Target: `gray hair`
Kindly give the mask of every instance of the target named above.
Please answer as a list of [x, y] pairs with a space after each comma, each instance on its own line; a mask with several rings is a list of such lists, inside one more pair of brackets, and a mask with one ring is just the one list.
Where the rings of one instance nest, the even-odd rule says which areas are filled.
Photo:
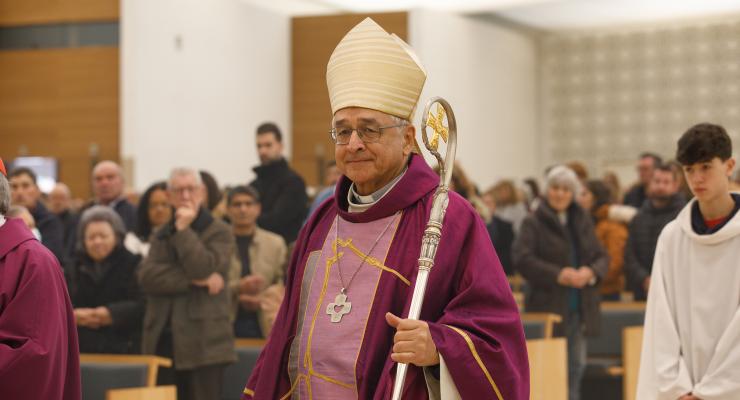
[[401, 125], [401, 127], [407, 126], [408, 125], [412, 125], [412, 124], [409, 120], [393, 115], [388, 114], [390, 118], [394, 121], [394, 125]]
[[553, 186], [559, 186], [567, 188], [574, 196], [579, 194], [581, 189], [581, 184], [573, 170], [563, 165], [557, 165], [550, 170], [547, 175], [545, 185], [546, 190]]
[[10, 201], [11, 197], [10, 196], [11, 192], [10, 188], [9, 183], [6, 177], [0, 173], [0, 215], [6, 215], [9, 209], [10, 205]]
[[170, 174], [167, 184], [169, 190], [172, 186], [172, 182], [176, 177], [185, 176], [190, 176], [194, 177], [195, 181], [198, 186], [202, 186], [202, 179], [200, 173], [194, 169], [186, 167], [177, 167], [173, 168]]
[[116, 235], [117, 239], [117, 244], [121, 244], [126, 234], [126, 228], [121, 218], [111, 207], [99, 205], [91, 207], [82, 213], [77, 232], [77, 249], [80, 251], [84, 251], [84, 237], [87, 226], [93, 222], [106, 222], [109, 224]]

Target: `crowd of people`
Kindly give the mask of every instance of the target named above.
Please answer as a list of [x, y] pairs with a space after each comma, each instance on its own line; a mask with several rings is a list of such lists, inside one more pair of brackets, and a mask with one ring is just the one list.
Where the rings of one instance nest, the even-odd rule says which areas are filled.
[[[337, 147], [337, 162], [327, 166], [326, 181], [314, 200], [309, 198], [304, 181], [284, 158], [281, 130], [273, 123], [260, 124], [254, 137], [261, 164], [255, 167], [255, 181], [223, 189], [212, 174], [187, 167], [175, 168], [139, 196], [127, 197], [122, 167], [112, 161], [101, 161], [90, 171], [94, 198], [76, 210], [70, 189], [60, 181], [49, 194], [41, 194], [34, 171], [19, 167], [7, 173], [11, 203], [3, 205], [1, 217], [16, 217], [7, 229], [18, 231], [21, 220], [29, 230], [15, 234], [22, 244], [36, 237], [60, 263], [71, 302], [81, 353], [152, 353], [173, 359], [173, 367], [159, 372], [159, 384], [174, 384], [187, 399], [219, 399], [224, 368], [235, 360], [234, 338], [265, 338], [276, 327], [266, 350], [271, 356], [261, 358], [244, 393], [282, 393], [292, 386], [285, 365], [298, 354], [310, 361], [314, 324], [321, 307], [316, 308], [313, 321], [302, 319], [308, 303], [329, 293], [337, 296], [318, 325], [326, 348], [349, 346], [346, 353], [314, 355], [345, 366], [341, 373], [353, 378], [356, 358], [346, 354], [362, 354], [364, 371], [379, 387], [363, 383], [358, 387], [365, 392], [390, 391], [390, 375], [379, 375], [388, 361], [385, 352], [361, 352], [364, 319], [335, 326], [352, 310], [363, 310], [376, 319], [364, 328], [380, 332], [371, 339], [378, 348], [393, 348], [392, 360], [424, 367], [411, 391], [426, 393], [425, 379], [442, 379], [446, 373], [461, 383], [477, 372], [479, 380], [457, 388], [468, 395], [489, 389], [485, 376], [499, 392], [484, 365], [494, 368], [502, 390], [514, 398], [525, 398], [528, 381], [522, 329], [504, 276], [520, 275], [526, 282], [524, 311], [554, 313], [563, 317], [554, 334], [567, 338], [569, 399], [577, 400], [586, 362], [586, 336], [599, 335], [601, 301], [644, 300], [655, 289], [664, 296], [651, 306], [671, 315], [664, 285], [651, 282], [661, 233], [678, 216], [695, 190], [714, 190], [707, 186], [690, 188], [683, 176], [693, 176], [693, 166], [700, 164], [707, 175], [712, 163], [734, 169], [729, 138], [722, 127], [704, 123], [689, 129], [679, 161], [665, 161], [649, 152], [637, 159], [638, 182], [623, 191], [614, 172], [595, 180], [581, 162], [573, 161], [547, 168], [542, 179], [502, 180], [482, 192], [458, 164], [453, 170], [449, 214], [454, 221], [445, 227], [445, 246], [440, 246], [438, 268], [447, 268], [454, 280], [430, 275], [436, 292], [424, 322], [403, 320], [390, 311], [403, 312], [403, 300], [392, 294], [405, 293], [418, 255], [404, 249], [418, 245], [438, 178], [414, 151], [414, 126], [405, 123], [417, 102], [413, 98], [400, 108], [372, 106], [363, 97], [342, 103], [340, 86], [373, 81], [357, 78], [352, 71], [330, 79], [335, 127], [330, 132]], [[686, 224], [715, 233], [730, 217], [704, 209]], [[410, 343], [412, 332], [423, 332], [425, 352], [397, 351]], [[395, 46], [399, 44], [373, 23], [364, 22], [358, 26]], [[426, 74], [410, 56], [404, 68], [414, 70], [420, 94]], [[483, 359], [459, 356], [461, 346], [481, 349]], [[723, 151], [690, 152], [713, 139]], [[356, 155], [370, 153], [383, 162], [366, 165]], [[354, 338], [352, 344], [330, 340], [337, 331]], [[310, 279], [319, 265], [326, 265], [325, 281]], [[340, 384], [326, 393], [354, 393], [355, 388]], [[373, 250], [377, 247], [400, 271], [387, 267]], [[346, 62], [341, 51], [332, 55], [330, 66]], [[683, 386], [676, 389], [681, 399], [695, 399]], [[387, 313], [369, 313], [377, 301]], [[381, 129], [399, 129], [390, 136], [381, 136]], [[699, 363], [697, 375], [714, 367]], [[362, 40], [350, 38], [345, 46], [361, 45]], [[342, 276], [342, 266], [354, 270], [354, 275]], [[339, 275], [330, 279], [331, 266], [335, 264]], [[483, 339], [486, 334], [497, 339], [495, 345]], [[386, 335], [389, 326], [398, 331], [394, 337]], [[374, 290], [391, 293], [376, 299]], [[674, 342], [686, 339], [675, 332]], [[370, 249], [363, 256], [357, 246]]]
[[[92, 171], [93, 199], [75, 211], [69, 187], [60, 181], [47, 196], [39, 190], [34, 172], [26, 168], [13, 169], [9, 175], [12, 202], [7, 217], [20, 217], [63, 266], [77, 326], [81, 353], [146, 353], [172, 357], [176, 367], [159, 375], [161, 383], [176, 383], [184, 392], [204, 395], [217, 392], [223, 367], [234, 361], [233, 338], [267, 338], [284, 295], [284, 282], [290, 247], [311, 212], [332, 196], [339, 174], [334, 163], [327, 165], [325, 188], [310, 200], [303, 181], [289, 166], [282, 153], [282, 134], [277, 126], [268, 122], [257, 129], [256, 142], [261, 164], [254, 168], [257, 178], [249, 184], [222, 189], [210, 173], [187, 168], [174, 169], [166, 180], [153, 183], [133, 204], [124, 193], [125, 181], [120, 166], [110, 160], [98, 163]], [[506, 275], [521, 275], [526, 281], [525, 311], [553, 312], [564, 317], [555, 334], [568, 337], [570, 392], [577, 392], [585, 365], [585, 336], [599, 334], [601, 301], [646, 300], [659, 234], [676, 217], [688, 200], [681, 165], [647, 152], [637, 159], [638, 181], [623, 193], [613, 174], [607, 173], [603, 179], [590, 179], [586, 167], [575, 161], [546, 170], [542, 193], [537, 178], [526, 179], [518, 185], [512, 180], [501, 180], [482, 193], [457, 164], [450, 187], [470, 203], [483, 220]]]

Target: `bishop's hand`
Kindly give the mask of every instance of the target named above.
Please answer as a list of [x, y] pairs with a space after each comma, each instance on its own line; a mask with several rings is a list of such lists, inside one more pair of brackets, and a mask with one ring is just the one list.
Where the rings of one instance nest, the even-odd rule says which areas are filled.
[[389, 312], [385, 316], [388, 324], [395, 329], [393, 352], [391, 356], [392, 360], [399, 363], [413, 364], [420, 367], [424, 367], [436, 365], [440, 363], [439, 354], [433, 340], [427, 323], [423, 321], [406, 319], [402, 319]]

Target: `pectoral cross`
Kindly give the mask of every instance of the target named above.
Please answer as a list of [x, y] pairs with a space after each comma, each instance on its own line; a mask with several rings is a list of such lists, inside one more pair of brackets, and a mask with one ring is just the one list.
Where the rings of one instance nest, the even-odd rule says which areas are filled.
[[[347, 297], [343, 288], [342, 291], [335, 298], [334, 303], [328, 304], [326, 311], [327, 314], [331, 316], [331, 323], [339, 323], [344, 315], [350, 313], [352, 304], [351, 302], [346, 302]], [[337, 311], [337, 307], [339, 307], [339, 311]]]

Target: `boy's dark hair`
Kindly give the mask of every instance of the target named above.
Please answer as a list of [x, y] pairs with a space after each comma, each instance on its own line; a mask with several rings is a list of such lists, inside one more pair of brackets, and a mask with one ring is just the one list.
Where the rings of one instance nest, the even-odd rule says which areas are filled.
[[19, 167], [14, 169], [13, 169], [8, 176], [8, 182], [12, 178], [17, 176], [26, 175], [30, 177], [34, 185], [38, 184], [37, 183], [37, 177], [35, 173], [29, 168], [25, 167]]
[[259, 193], [258, 193], [257, 189], [250, 185], [241, 185], [233, 188], [228, 192], [227, 197], [227, 205], [231, 205], [234, 197], [237, 195], [247, 195], [251, 197], [258, 203], [260, 203]]
[[257, 136], [269, 133], [273, 133], [275, 137], [278, 142], [282, 142], [282, 135], [280, 130], [276, 124], [271, 122], [266, 122], [258, 126], [256, 133]]
[[678, 142], [676, 156], [676, 160], [684, 166], [704, 162], [710, 161], [716, 157], [720, 158], [724, 162], [732, 156], [732, 145], [731, 140], [726, 131], [722, 126], [708, 123], [700, 123], [692, 127], [683, 134]]

